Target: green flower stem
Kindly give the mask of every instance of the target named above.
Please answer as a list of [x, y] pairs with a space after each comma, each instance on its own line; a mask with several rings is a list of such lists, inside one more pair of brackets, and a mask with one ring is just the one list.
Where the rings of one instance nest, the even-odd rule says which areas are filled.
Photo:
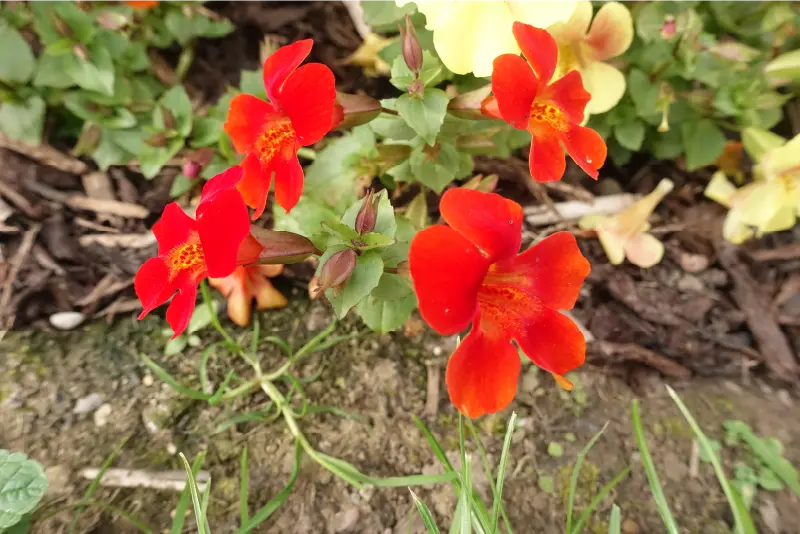
[[190, 67], [193, 62], [195, 55], [194, 48], [195, 44], [193, 40], [192, 42], [188, 43], [181, 53], [178, 62], [175, 72], [175, 76], [181, 83], [186, 76]]
[[297, 155], [301, 158], [306, 159], [311, 161], [315, 161], [317, 156], [316, 151], [310, 148], [306, 147], [300, 147], [297, 152]]

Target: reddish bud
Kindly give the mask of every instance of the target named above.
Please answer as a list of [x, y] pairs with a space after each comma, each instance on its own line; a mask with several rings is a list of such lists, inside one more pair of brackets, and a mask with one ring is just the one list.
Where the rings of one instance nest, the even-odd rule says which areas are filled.
[[148, 145], [152, 147], [156, 147], [156, 148], [165, 146], [167, 139], [166, 133], [157, 133], [147, 138], [144, 142]]
[[261, 247], [257, 263], [266, 264], [289, 264], [301, 261], [312, 255], [322, 254], [310, 240], [301, 235], [286, 231], [267, 230], [256, 226], [251, 226], [251, 235]]
[[332, 128], [350, 128], [364, 124], [369, 122], [378, 116], [381, 112], [382, 107], [379, 101], [371, 97], [364, 95], [356, 95], [337, 92], [332, 123]]
[[675, 34], [677, 30], [677, 24], [674, 16], [669, 15], [666, 19], [662, 26], [660, 31], [661, 35], [664, 39], [668, 39], [672, 38]]
[[195, 162], [190, 160], [186, 160], [183, 164], [182, 169], [182, 174], [187, 177], [191, 179], [197, 178], [202, 168], [199, 164]]
[[205, 165], [207, 165], [211, 160], [214, 154], [214, 149], [210, 147], [205, 147], [191, 152], [185, 155], [182, 170], [183, 174], [189, 178], [196, 178]]
[[423, 52], [414, 27], [407, 14], [405, 17], [405, 28], [401, 25], [399, 26], [402, 45], [402, 54], [405, 61], [410, 70], [414, 73], [416, 79], [423, 65]]
[[356, 266], [357, 260], [357, 253], [352, 249], [345, 249], [335, 253], [322, 265], [319, 277], [319, 285], [318, 292], [324, 292], [328, 289], [333, 289], [336, 293], [345, 285]]
[[373, 231], [376, 223], [379, 203], [379, 197], [375, 196], [373, 190], [370, 189], [364, 198], [361, 206], [355, 220], [355, 230], [360, 234], [368, 233]]

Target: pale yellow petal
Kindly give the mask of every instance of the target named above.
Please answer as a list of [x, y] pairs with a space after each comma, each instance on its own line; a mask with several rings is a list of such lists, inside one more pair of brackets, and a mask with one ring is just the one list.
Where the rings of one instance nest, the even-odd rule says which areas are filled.
[[[429, 30], [435, 30], [438, 24], [442, 23], [447, 20], [447, 15], [451, 12], [457, 2], [453, 0], [443, 0], [439, 1], [425, 0], [415, 1], [418, 11], [424, 14], [426, 18], [426, 28]], [[396, 4], [401, 7], [411, 2], [411, 0], [396, 0]]]
[[736, 210], [744, 223], [757, 228], [762, 231], [766, 231], [772, 221], [780, 211], [789, 206], [794, 211], [794, 199], [789, 196], [782, 182], [778, 181], [772, 181], [756, 184], [742, 201], [735, 206]]
[[765, 222], [765, 224], [757, 228], [759, 235], [772, 232], [776, 232], [786, 230], [791, 228], [795, 225], [796, 219], [795, 205], [786, 204], [778, 208], [772, 218]]
[[[514, 20], [522, 22], [540, 28], [547, 28], [552, 25], [561, 22], [565, 22], [569, 20], [573, 14], [579, 2], [570, 0], [560, 1], [551, 0], [527, 1], [517, 1], [502, 2], [508, 6]], [[488, 2], [495, 5], [495, 10], [500, 2]], [[589, 14], [591, 17], [591, 6], [589, 6]]]
[[664, 197], [672, 191], [674, 185], [671, 180], [664, 178], [659, 183], [653, 191], [640, 199], [614, 216], [616, 231], [620, 236], [625, 236], [632, 238], [638, 234], [644, 232], [647, 226], [649, 217]]
[[616, 68], [606, 63], [596, 61], [590, 63], [580, 71], [583, 77], [584, 88], [591, 94], [591, 99], [586, 108], [586, 114], [599, 114], [607, 112], [619, 102], [625, 93], [626, 83], [624, 75]]
[[252, 296], [239, 289], [238, 289], [231, 292], [228, 296], [228, 317], [236, 324], [243, 327], [248, 325], [251, 312], [251, 304]]
[[509, 9], [498, 3], [485, 1], [453, 2], [449, 12], [440, 14], [436, 20], [433, 40], [436, 51], [444, 65], [456, 74], [466, 74], [472, 72], [478, 77], [487, 77], [491, 75], [493, 60], [502, 53], [520, 53], [511, 29], [513, 22]]
[[623, 4], [616, 2], [607, 2], [602, 5], [594, 19], [587, 35], [586, 41], [593, 51], [593, 56], [595, 60], [601, 61], [618, 56], [625, 52], [631, 44], [634, 36], [632, 17], [629, 10]]
[[726, 217], [723, 226], [723, 237], [727, 240], [734, 244], [740, 244], [749, 239], [754, 235], [753, 229], [743, 223], [739, 215], [735, 210], [731, 210]]
[[704, 191], [704, 195], [708, 198], [725, 206], [730, 207], [732, 198], [737, 191], [737, 188], [728, 179], [726, 175], [723, 171], [716, 171], [713, 175], [706, 188]]
[[765, 153], [761, 159], [760, 164], [762, 168], [762, 172], [767, 179], [774, 178], [787, 174], [796, 173], [800, 172], [800, 135], [799, 134], [782, 146], [772, 149]]
[[744, 148], [752, 159], [760, 161], [764, 154], [785, 144], [787, 140], [782, 137], [769, 131], [757, 128], [748, 127], [743, 130], [742, 135], [742, 141]]
[[579, 0], [570, 18], [565, 22], [557, 22], [546, 28], [560, 46], [580, 40], [586, 35], [589, 29], [593, 10], [590, 0]]
[[582, 229], [588, 230], [597, 228], [602, 222], [610, 218], [606, 215], [594, 214], [583, 216], [579, 221], [579, 227]]
[[611, 264], [617, 265], [622, 263], [625, 258], [624, 245], [624, 241], [619, 238], [615, 233], [601, 230], [598, 230], [598, 237]]
[[650, 234], [646, 233], [641, 233], [626, 243], [624, 249], [625, 255], [629, 261], [633, 264], [643, 268], [648, 268], [660, 262], [664, 254], [664, 246], [657, 238]]

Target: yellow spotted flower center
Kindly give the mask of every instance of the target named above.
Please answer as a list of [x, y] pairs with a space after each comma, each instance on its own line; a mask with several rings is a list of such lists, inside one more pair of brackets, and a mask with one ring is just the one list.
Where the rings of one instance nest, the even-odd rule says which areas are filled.
[[268, 163], [277, 154], [286, 148], [291, 146], [295, 139], [295, 132], [291, 123], [287, 121], [273, 125], [263, 132], [256, 141], [255, 146], [257, 155], [262, 164]]
[[188, 271], [190, 276], [196, 274], [197, 271], [204, 269], [205, 265], [204, 252], [202, 247], [199, 243], [193, 242], [188, 242], [178, 246], [168, 253], [166, 260], [167, 265], [169, 268], [169, 272], [170, 281], [174, 279], [179, 273]]
[[566, 114], [555, 106], [548, 104], [533, 102], [531, 109], [530, 121], [532, 129], [538, 129], [543, 126], [547, 129], [560, 133], [564, 133], [568, 131], [569, 125]]

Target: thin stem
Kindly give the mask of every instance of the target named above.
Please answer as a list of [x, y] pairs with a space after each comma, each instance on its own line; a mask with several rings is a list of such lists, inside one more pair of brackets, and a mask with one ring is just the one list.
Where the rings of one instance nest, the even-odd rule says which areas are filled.
[[302, 158], [312, 161], [315, 161], [317, 157], [316, 151], [310, 148], [306, 147], [300, 147], [297, 151], [297, 155]]
[[213, 305], [213, 299], [211, 298], [207, 283], [204, 279], [200, 284], [201, 294], [205, 303], [209, 310], [212, 325], [223, 337], [230, 345], [239, 349], [238, 352], [242, 352], [238, 345], [222, 326], [220, 322], [216, 311]]
[[385, 113], [390, 115], [399, 116], [399, 114], [397, 111], [382, 107], [381, 110], [382, 113]]

